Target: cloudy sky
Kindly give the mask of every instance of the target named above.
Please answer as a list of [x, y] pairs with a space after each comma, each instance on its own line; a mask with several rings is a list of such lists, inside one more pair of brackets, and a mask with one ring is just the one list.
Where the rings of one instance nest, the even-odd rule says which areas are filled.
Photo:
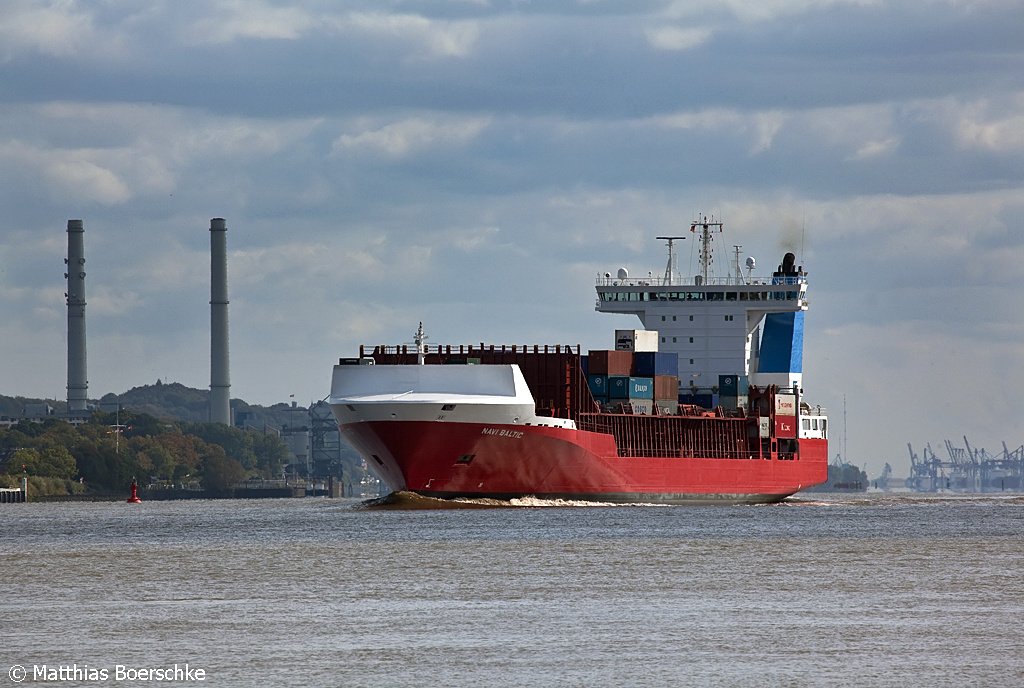
[[1018, 390], [1024, 385], [1024, 75], [1024, 4], [1017, 0], [547, 1], [152, 1], [4, 0], [0, 10], [0, 393], [66, 399], [66, 220], [85, 220], [89, 395], [94, 398], [163, 379], [205, 389], [209, 384], [209, 218], [226, 217], [228, 226], [232, 396], [257, 404], [324, 398], [335, 358], [354, 354], [359, 343], [407, 343], [421, 319], [435, 343], [579, 343], [585, 348], [611, 347], [611, 330], [636, 322], [594, 312], [594, 276], [609, 269], [664, 270], [664, 246], [654, 236], [682, 231], [698, 213], [713, 213], [726, 223], [723, 247], [738, 244], [767, 268], [794, 247], [811, 280], [805, 359], [805, 394], [831, 412], [833, 449], [875, 474], [886, 460], [905, 476], [908, 442], [944, 453], [943, 440], [967, 438], [992, 452], [1024, 443]]

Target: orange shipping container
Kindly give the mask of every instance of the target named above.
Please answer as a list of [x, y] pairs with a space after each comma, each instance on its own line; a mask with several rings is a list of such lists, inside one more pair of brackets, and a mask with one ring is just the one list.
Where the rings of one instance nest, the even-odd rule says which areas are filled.
[[604, 375], [629, 376], [632, 368], [632, 351], [606, 350], [592, 350], [588, 352], [589, 368], [589, 373], [593, 375]]
[[678, 378], [674, 375], [659, 375], [654, 377], [654, 400], [670, 400], [676, 403], [678, 392]]

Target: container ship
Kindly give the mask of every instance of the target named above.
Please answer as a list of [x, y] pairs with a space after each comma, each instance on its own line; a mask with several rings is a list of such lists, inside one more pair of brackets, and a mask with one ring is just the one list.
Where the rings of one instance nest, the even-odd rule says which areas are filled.
[[699, 245], [700, 273], [685, 281], [676, 270], [675, 242], [686, 237], [667, 237], [669, 258], [664, 274], [632, 278], [625, 269], [597, 276], [597, 312], [636, 315], [643, 328], [615, 331], [613, 347], [583, 352], [577, 345], [429, 345], [421, 322], [412, 345], [360, 347], [358, 357], [342, 358], [334, 368], [329, 403], [342, 432], [389, 489], [442, 499], [483, 498], [507, 500], [519, 497], [623, 503], [772, 503], [827, 480], [827, 417], [802, 399], [803, 331], [807, 284], [806, 274], [789, 252], [770, 277], [753, 278], [754, 261], [748, 257], [743, 275], [737, 249], [734, 274], [719, 279], [710, 272], [712, 245], [722, 223], [701, 217], [690, 228]]

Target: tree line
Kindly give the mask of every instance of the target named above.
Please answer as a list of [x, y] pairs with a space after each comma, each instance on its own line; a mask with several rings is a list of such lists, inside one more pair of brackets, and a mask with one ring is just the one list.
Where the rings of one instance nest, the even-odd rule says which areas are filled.
[[75, 492], [122, 493], [134, 478], [142, 486], [187, 488], [224, 491], [236, 482], [249, 478], [280, 478], [289, 456], [287, 448], [276, 434], [209, 423], [162, 421], [152, 416], [123, 410], [118, 414], [95, 413], [87, 422], [76, 425], [54, 418], [38, 421], [24, 421], [0, 431], [0, 470], [5, 484], [13, 486], [22, 475], [28, 476], [37, 494], [63, 494]]

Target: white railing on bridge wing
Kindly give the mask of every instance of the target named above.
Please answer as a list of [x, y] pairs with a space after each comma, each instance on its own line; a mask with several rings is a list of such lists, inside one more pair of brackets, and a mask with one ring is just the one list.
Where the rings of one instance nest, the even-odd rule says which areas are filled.
[[734, 277], [709, 277], [699, 285], [692, 279], [675, 279], [670, 281], [661, 276], [632, 277], [624, 278], [599, 276], [596, 281], [596, 286], [654, 286], [658, 287], [679, 286], [683, 287], [702, 286], [764, 286], [801, 284], [806, 282], [806, 275], [784, 277], [746, 277], [738, 279]]

